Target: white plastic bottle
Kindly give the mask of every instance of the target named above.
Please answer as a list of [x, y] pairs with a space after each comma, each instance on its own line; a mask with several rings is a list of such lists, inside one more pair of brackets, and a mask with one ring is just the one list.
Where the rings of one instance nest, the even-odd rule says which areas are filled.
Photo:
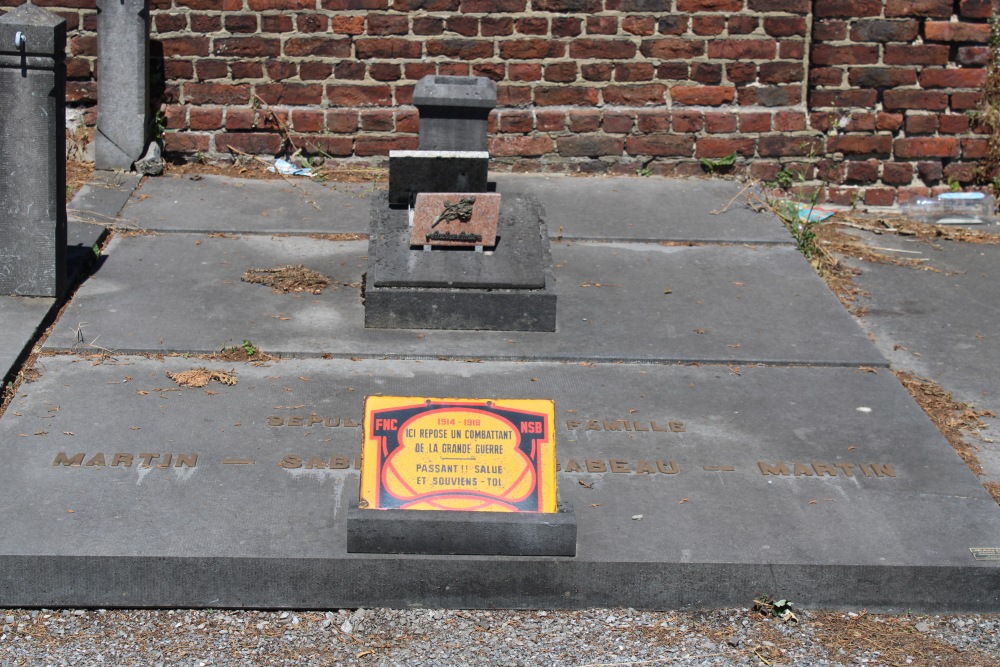
[[940, 195], [936, 198], [918, 198], [909, 202], [903, 206], [903, 211], [906, 216], [916, 221], [930, 223], [948, 225], [993, 224], [994, 199], [990, 196], [979, 192], [948, 192]]

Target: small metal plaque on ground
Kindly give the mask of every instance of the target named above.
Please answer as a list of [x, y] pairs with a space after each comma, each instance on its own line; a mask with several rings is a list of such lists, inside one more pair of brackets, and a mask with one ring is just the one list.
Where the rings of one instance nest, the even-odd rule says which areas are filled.
[[410, 244], [417, 246], [477, 246], [492, 247], [496, 245], [497, 231], [501, 194], [495, 193], [419, 193], [416, 198]]
[[432, 398], [368, 396], [365, 405], [360, 502], [361, 508], [556, 513], [554, 401], [546, 400]]

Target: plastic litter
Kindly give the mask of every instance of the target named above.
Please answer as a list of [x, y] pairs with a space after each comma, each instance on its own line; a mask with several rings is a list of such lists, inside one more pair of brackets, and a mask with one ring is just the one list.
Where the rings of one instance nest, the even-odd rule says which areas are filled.
[[803, 204], [799, 204], [798, 217], [803, 221], [815, 223], [828, 219], [834, 215], [834, 211], [816, 208]]
[[947, 225], [993, 224], [994, 201], [992, 196], [979, 192], [947, 192], [935, 198], [918, 198], [909, 202], [902, 207], [905, 215], [914, 221]]
[[284, 159], [279, 158], [275, 160], [273, 167], [268, 167], [267, 171], [279, 173], [283, 175], [308, 176], [312, 176], [312, 170], [309, 168], [302, 168]]

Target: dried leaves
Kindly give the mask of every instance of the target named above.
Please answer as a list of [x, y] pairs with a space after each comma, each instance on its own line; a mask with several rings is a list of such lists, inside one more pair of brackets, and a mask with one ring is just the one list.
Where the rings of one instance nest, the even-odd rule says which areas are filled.
[[273, 268], [252, 268], [247, 270], [240, 279], [245, 282], [270, 286], [275, 293], [305, 292], [319, 294], [330, 285], [330, 278], [316, 271], [306, 268], [302, 265], [287, 265]]
[[225, 371], [217, 370], [212, 370], [202, 367], [186, 371], [176, 373], [167, 372], [167, 376], [176, 383], [181, 386], [198, 388], [207, 386], [211, 381], [215, 381], [225, 385], [234, 385], [238, 382], [234, 374]]

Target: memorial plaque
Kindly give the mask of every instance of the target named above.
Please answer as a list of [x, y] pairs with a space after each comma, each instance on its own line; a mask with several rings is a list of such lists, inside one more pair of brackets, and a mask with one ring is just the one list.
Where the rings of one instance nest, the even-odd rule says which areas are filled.
[[433, 398], [368, 396], [365, 403], [360, 504], [362, 508], [512, 512], [556, 512], [554, 404], [551, 400]]
[[439, 246], [468, 247], [477, 246], [494, 247], [496, 243], [501, 195], [496, 193], [419, 193], [416, 200], [410, 243], [416, 246]]

